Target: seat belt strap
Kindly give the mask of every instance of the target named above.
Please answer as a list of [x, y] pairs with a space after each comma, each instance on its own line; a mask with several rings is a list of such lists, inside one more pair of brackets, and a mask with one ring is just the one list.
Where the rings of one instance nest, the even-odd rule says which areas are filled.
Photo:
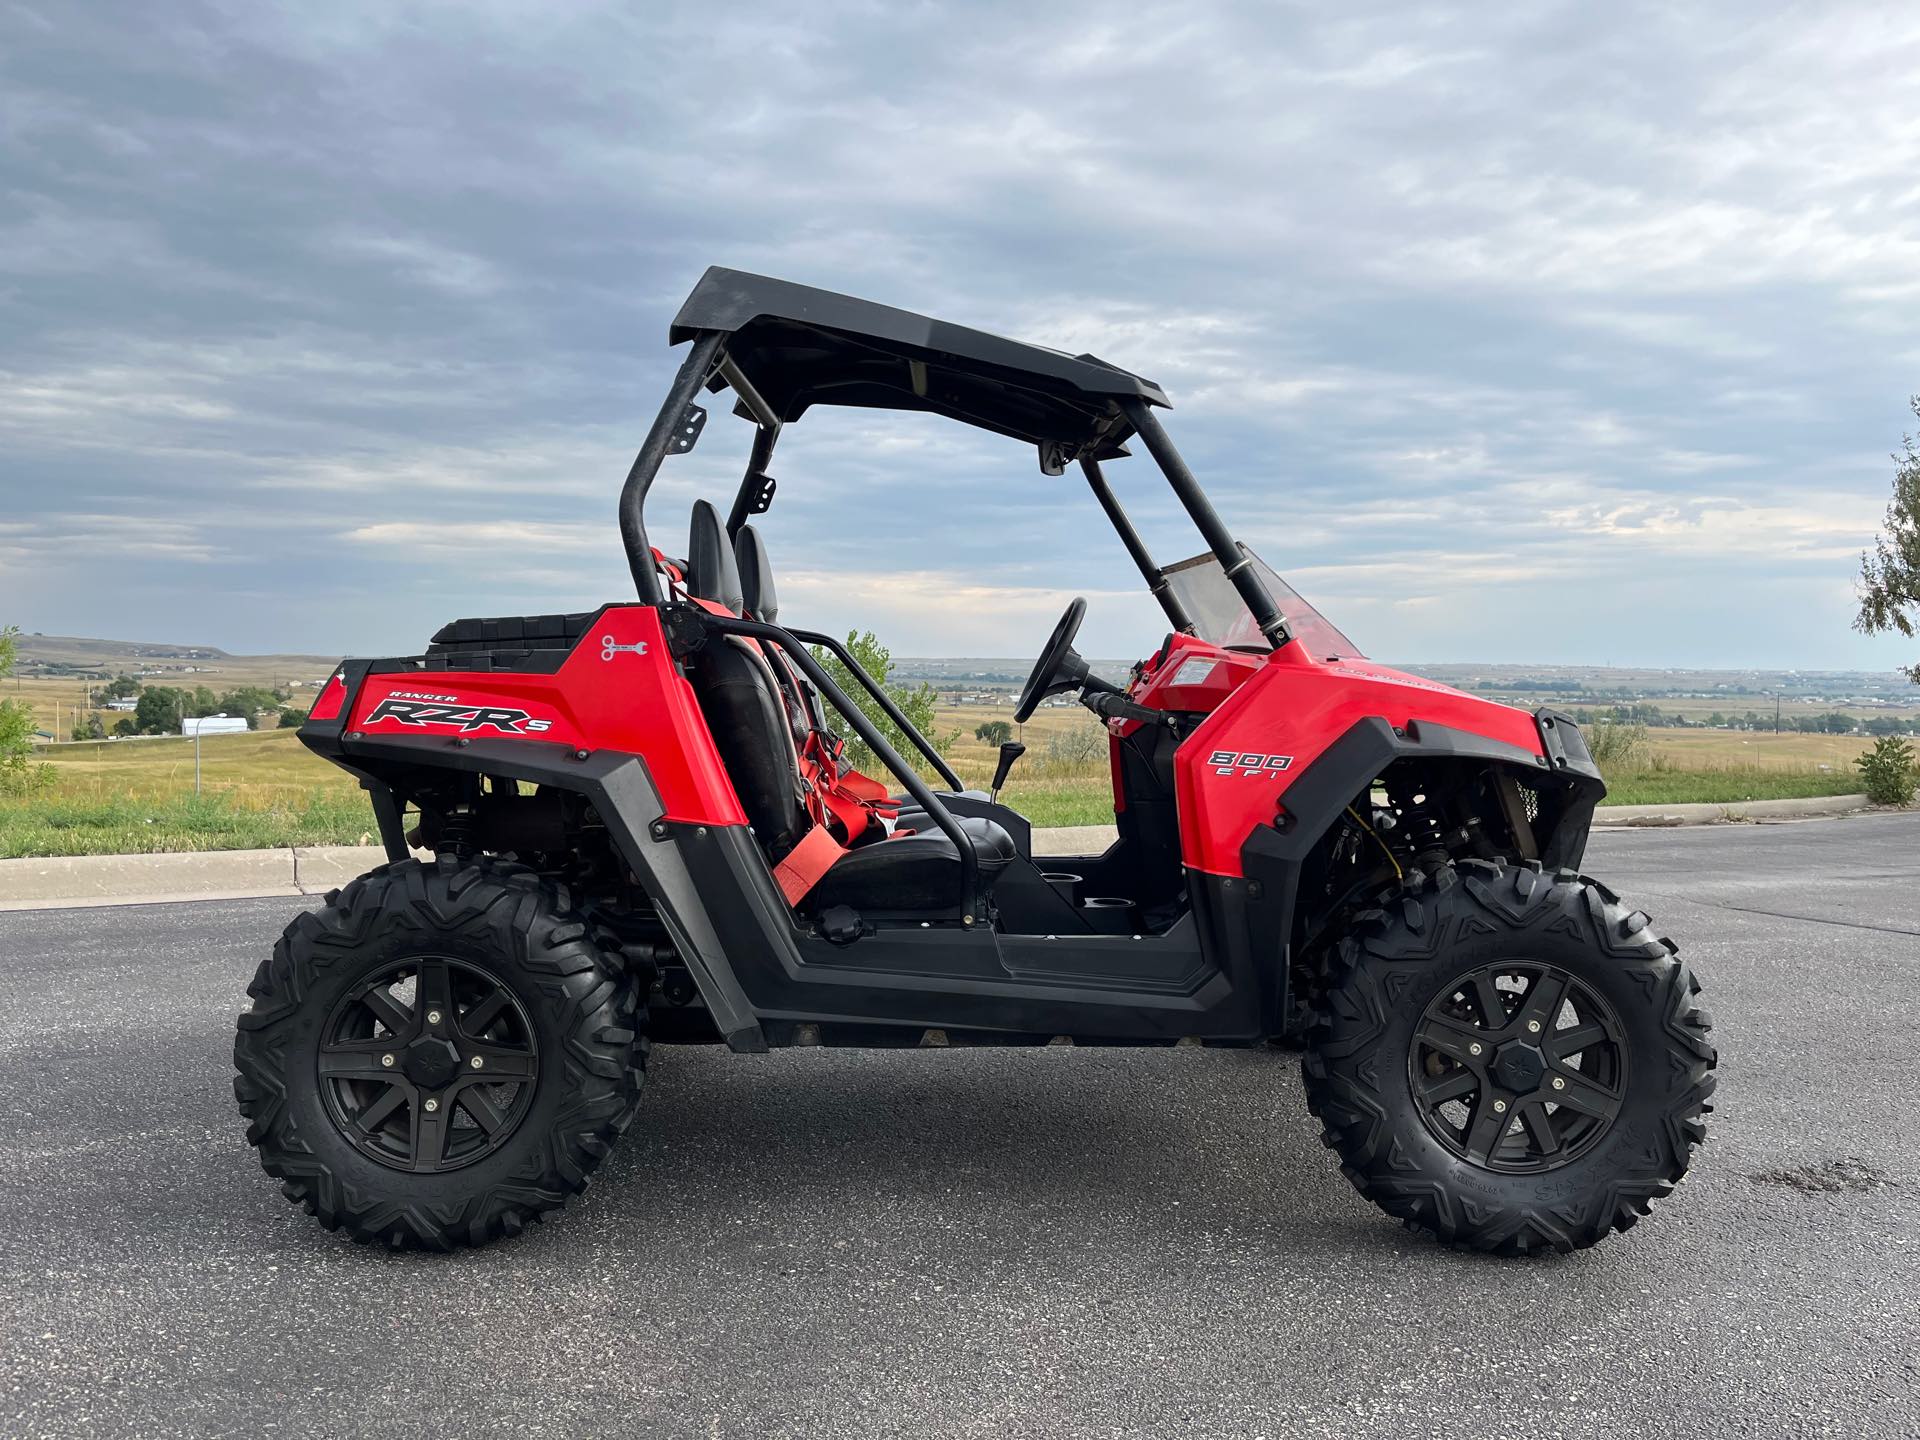
[[790, 906], [798, 904], [842, 855], [846, 853], [825, 825], [815, 825], [774, 868], [774, 876]]

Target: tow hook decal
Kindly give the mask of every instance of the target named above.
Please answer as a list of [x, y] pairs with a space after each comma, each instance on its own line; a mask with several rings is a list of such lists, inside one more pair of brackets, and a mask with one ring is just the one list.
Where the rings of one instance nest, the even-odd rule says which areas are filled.
[[1242, 777], [1275, 774], [1290, 769], [1294, 758], [1289, 755], [1241, 752], [1221, 750], [1212, 753], [1207, 762], [1218, 776], [1238, 775]]
[[392, 720], [410, 726], [452, 726], [467, 734], [487, 727], [509, 734], [546, 732], [552, 720], [532, 717], [523, 709], [428, 701], [390, 696], [379, 702], [363, 722], [369, 724], [382, 720]]
[[603, 662], [611, 661], [617, 652], [625, 652], [641, 655], [647, 654], [647, 643], [643, 641], [627, 644], [618, 644], [611, 635], [602, 635], [601, 640], [601, 658]]

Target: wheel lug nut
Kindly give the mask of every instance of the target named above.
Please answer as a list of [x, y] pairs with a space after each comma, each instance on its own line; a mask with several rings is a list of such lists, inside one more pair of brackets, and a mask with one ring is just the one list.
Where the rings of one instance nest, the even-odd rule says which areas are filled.
[[1479, 1042], [1473, 1042], [1468, 1045], [1469, 1053], [1476, 1056], [1482, 1054], [1485, 1047]]
[[1541, 1024], [1538, 1020], [1528, 1021], [1527, 1028], [1530, 1033], [1537, 1033], [1542, 1029]]
[[381, 1063], [383, 1067], [391, 1068], [396, 1063], [395, 1056], [390, 1053], [382, 1055], [381, 1059]]
[[427, 1098], [424, 1103], [424, 1108], [426, 1112], [433, 1113], [437, 1111], [439, 1107], [439, 1101], [435, 1098]]
[[437, 1025], [441, 1023], [442, 1017], [441, 1012], [437, 1010], [430, 1010], [427, 1015], [427, 1020], [429, 1024]]
[[469, 1063], [471, 1068], [477, 1070], [483, 1068], [484, 1064], [484, 1056], [476, 1055], [471, 1058]]
[[1552, 1087], [1556, 1090], [1564, 1090], [1567, 1081], [1560, 1077], [1555, 1077], [1552, 1082]]
[[[1504, 1113], [1507, 1109], [1507, 1102], [1503, 1100], [1494, 1100], [1492, 1109], [1497, 1113]], [[430, 1100], [429, 1105], [433, 1104]]]

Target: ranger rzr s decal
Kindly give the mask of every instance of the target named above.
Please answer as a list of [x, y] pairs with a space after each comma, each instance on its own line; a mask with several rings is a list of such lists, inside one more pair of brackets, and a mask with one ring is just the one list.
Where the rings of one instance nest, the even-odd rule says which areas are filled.
[[443, 700], [424, 700], [389, 697], [380, 701], [365, 719], [368, 724], [385, 719], [412, 726], [442, 725], [456, 727], [463, 733], [489, 728], [508, 734], [535, 733], [548, 731], [551, 720], [534, 718], [523, 709], [469, 705]]

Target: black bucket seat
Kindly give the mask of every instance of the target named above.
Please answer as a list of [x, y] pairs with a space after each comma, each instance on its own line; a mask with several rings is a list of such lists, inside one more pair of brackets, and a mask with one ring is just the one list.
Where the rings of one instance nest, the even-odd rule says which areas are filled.
[[[737, 637], [713, 637], [694, 655], [688, 672], [718, 750], [750, 824], [770, 863], [778, 863], [811, 828], [791, 717], [771, 665], [754, 645]], [[929, 823], [926, 829], [850, 849], [817, 883], [803, 903], [816, 910], [840, 903], [866, 912], [939, 911], [960, 906], [960, 856], [951, 839]], [[686, 577], [687, 592], [739, 614], [749, 588], [764, 608], [773, 595], [771, 572], [756, 538], [747, 542], [756, 578], [745, 588], [735, 552], [711, 503], [699, 500], [693, 507]], [[989, 820], [965, 817], [959, 823], [973, 850], [982, 891], [1015, 855], [1015, 846], [1006, 829]], [[756, 620], [771, 621], [747, 605]]]

